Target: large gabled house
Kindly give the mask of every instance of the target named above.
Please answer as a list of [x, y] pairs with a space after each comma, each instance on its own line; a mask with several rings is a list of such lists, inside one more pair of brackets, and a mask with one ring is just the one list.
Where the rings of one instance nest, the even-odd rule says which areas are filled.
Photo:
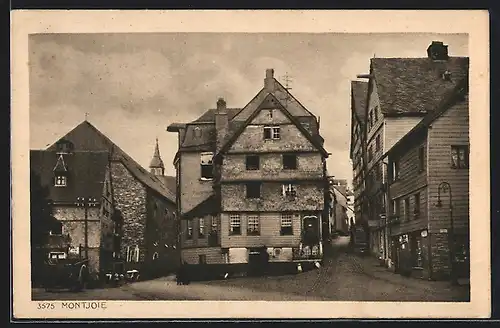
[[387, 189], [387, 162], [383, 162], [383, 155], [391, 149], [393, 145], [421, 121], [423, 117], [436, 108], [437, 104], [452, 90], [457, 86], [468, 73], [469, 65], [469, 57], [456, 57], [448, 55], [448, 46], [438, 41], [433, 41], [427, 49], [427, 57], [415, 58], [371, 58], [369, 74], [359, 75], [358, 78], [368, 78], [367, 98], [365, 102], [365, 127], [364, 131], [365, 153], [363, 199], [367, 206], [362, 216], [363, 222], [368, 227], [367, 231], [371, 252], [388, 260], [389, 266], [391, 256], [387, 220], [389, 213], [387, 204], [388, 200]]
[[186, 263], [203, 265], [218, 264], [228, 267], [251, 268], [265, 258], [274, 263], [291, 263], [305, 261], [319, 261], [322, 257], [322, 226], [325, 219], [328, 226], [326, 159], [329, 155], [323, 147], [323, 140], [319, 133], [319, 120], [298, 101], [274, 77], [274, 70], [267, 69], [264, 86], [244, 108], [228, 108], [224, 99], [218, 99], [217, 108], [209, 110], [191, 123], [171, 124], [167, 130], [178, 133], [179, 148], [174, 161], [177, 172], [177, 203], [179, 216], [181, 220], [180, 231], [181, 257]]
[[[80, 169], [81, 173], [96, 169], [105, 172], [98, 181], [94, 178], [87, 178], [82, 174], [69, 177], [63, 180], [53, 176], [53, 172], [44, 171], [43, 179], [55, 184], [58, 193], [65, 197], [67, 210], [57, 213], [59, 220], [75, 220], [73, 216], [83, 221], [80, 198], [90, 199], [98, 205], [94, 211], [98, 209], [106, 216], [112, 215], [114, 224], [112, 231], [120, 238], [115, 238], [113, 252], [107, 255], [106, 263], [124, 261], [126, 269], [138, 269], [143, 277], [163, 275], [173, 270], [179, 265], [179, 253], [177, 248], [176, 199], [175, 192], [166, 187], [163, 176], [164, 172], [163, 162], [160, 157], [157, 143], [154, 153], [149, 172], [140, 165], [92, 124], [85, 120], [45, 150], [31, 151], [44, 159], [49, 158], [54, 162], [55, 172], [65, 166], [59, 163], [71, 163], [68, 170]], [[101, 184], [102, 193], [89, 194], [86, 190], [96, 183]], [[83, 159], [97, 157], [102, 160], [98, 169], [96, 163], [91, 166]], [[52, 155], [63, 151], [61, 147], [71, 150], [57, 158]], [[35, 159], [32, 163], [32, 169], [38, 169], [39, 164]], [[110, 204], [109, 208], [104, 208], [101, 204]], [[103, 181], [106, 181], [106, 188], [102, 188]], [[60, 181], [63, 185], [57, 185]]]

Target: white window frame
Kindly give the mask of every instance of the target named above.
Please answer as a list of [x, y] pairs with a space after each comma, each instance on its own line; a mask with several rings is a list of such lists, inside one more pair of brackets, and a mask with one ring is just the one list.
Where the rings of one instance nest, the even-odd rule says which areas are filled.
[[[230, 214], [229, 221], [229, 233], [232, 235], [241, 235], [242, 231], [241, 226], [241, 215], [239, 214]], [[239, 233], [235, 233], [233, 229], [237, 227], [239, 228]]]
[[292, 198], [296, 198], [297, 196], [297, 192], [296, 187], [294, 184], [288, 183], [290, 184], [283, 184], [282, 187], [282, 191], [283, 197]]
[[193, 224], [192, 220], [187, 220], [187, 239], [192, 239], [193, 237]]
[[63, 175], [58, 175], [54, 177], [56, 178], [55, 179], [54, 184], [57, 187], [66, 187], [67, 185], [67, 177]]
[[270, 130], [269, 134], [270, 138], [266, 138], [266, 140], [279, 140], [281, 136], [281, 133], [280, 126], [264, 126], [264, 130]]
[[205, 225], [204, 218], [199, 218], [198, 221], [199, 226], [198, 227], [198, 234], [199, 238], [204, 238], [205, 236]]
[[213, 180], [213, 174], [212, 172], [212, 177], [204, 177], [202, 173], [203, 170], [202, 167], [206, 167], [210, 166], [213, 171], [213, 155], [215, 155], [211, 152], [204, 152], [200, 154], [200, 179], [204, 181], [209, 181]]
[[[280, 234], [285, 235], [293, 235], [293, 214], [291, 213], [283, 213], [281, 214], [280, 223]], [[291, 234], [285, 234], [282, 232], [283, 228], [291, 228]]]
[[247, 235], [260, 235], [260, 216], [257, 214], [251, 214], [247, 216]]

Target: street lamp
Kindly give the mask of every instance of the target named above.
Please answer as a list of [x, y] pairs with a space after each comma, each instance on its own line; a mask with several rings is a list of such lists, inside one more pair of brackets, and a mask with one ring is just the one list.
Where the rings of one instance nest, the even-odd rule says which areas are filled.
[[441, 182], [438, 186], [438, 198], [436, 206], [438, 207], [442, 207], [441, 192], [448, 193], [449, 197], [449, 207], [450, 225], [450, 229], [448, 235], [449, 249], [451, 269], [451, 280], [453, 284], [458, 284], [456, 274], [455, 265], [455, 261], [454, 256], [455, 258], [454, 247], [454, 224], [453, 217], [452, 194], [451, 185], [447, 182]]

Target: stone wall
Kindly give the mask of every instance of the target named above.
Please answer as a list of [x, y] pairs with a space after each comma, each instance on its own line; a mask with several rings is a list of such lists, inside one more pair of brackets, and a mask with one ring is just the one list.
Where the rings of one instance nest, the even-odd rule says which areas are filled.
[[116, 209], [120, 210], [123, 218], [122, 236], [121, 245], [121, 256], [126, 260], [127, 252], [127, 247], [139, 246], [139, 262], [143, 262], [145, 258], [146, 246], [144, 242], [145, 238], [145, 230], [147, 213], [146, 210], [146, 187], [137, 180], [125, 167], [121, 162], [116, 161], [111, 163], [111, 167], [112, 183], [114, 202]]

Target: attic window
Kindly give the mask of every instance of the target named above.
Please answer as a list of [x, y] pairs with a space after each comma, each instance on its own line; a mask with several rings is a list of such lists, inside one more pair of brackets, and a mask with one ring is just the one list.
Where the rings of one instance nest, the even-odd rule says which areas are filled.
[[62, 175], [59, 175], [55, 177], [55, 180], [54, 185], [57, 187], [63, 187], [67, 186], [67, 177]]
[[264, 127], [264, 139], [267, 140], [271, 140], [280, 139], [280, 127], [278, 126], [268, 126]]
[[195, 138], [201, 138], [202, 134], [202, 132], [200, 128], [198, 127], [194, 127], [193, 132]]
[[201, 180], [212, 180], [213, 178], [213, 153], [209, 152], [205, 153], [201, 153]]

